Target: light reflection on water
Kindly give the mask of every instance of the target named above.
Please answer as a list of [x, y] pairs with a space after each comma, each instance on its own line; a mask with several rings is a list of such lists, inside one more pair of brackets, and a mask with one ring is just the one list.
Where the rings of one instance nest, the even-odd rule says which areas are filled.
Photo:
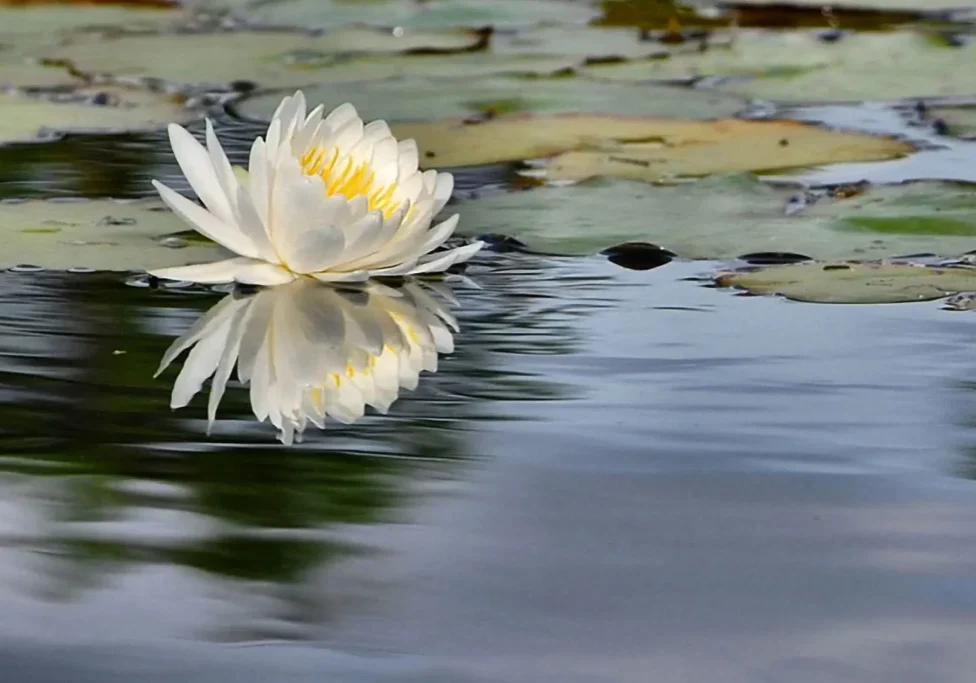
[[[825, 671], [884, 670], [862, 650], [830, 645], [846, 631], [855, 641], [874, 628], [926, 643], [935, 638], [959, 657], [976, 611], [976, 597], [960, 578], [969, 568], [974, 509], [968, 483], [944, 477], [971, 470], [973, 398], [965, 383], [971, 347], [968, 315], [941, 311], [937, 303], [888, 306], [815, 306], [713, 290], [691, 279], [713, 265], [677, 262], [653, 271], [628, 272], [601, 261], [487, 254], [468, 273], [483, 289], [455, 288], [459, 332], [449, 353], [384, 415], [305, 431], [305, 442], [288, 449], [275, 442], [273, 428], [254, 419], [249, 390], [229, 385], [209, 438], [204, 395], [174, 413], [168, 406], [175, 370], [152, 379], [165, 348], [226, 295], [198, 291], [125, 288], [117, 277], [4, 274], [0, 279], [0, 472], [0, 607], [5, 615], [0, 632], [20, 662], [40, 645], [66, 647], [71, 669], [122, 675], [100, 653], [134, 648], [161, 680], [204, 680], [223, 651], [190, 648], [185, 655], [151, 655], [177, 643], [278, 643], [261, 649], [266, 667], [294, 663], [296, 681], [352, 670], [364, 681], [415, 680], [409, 659], [379, 673], [382, 652], [424, 657], [420, 680], [520, 680], [593, 680], [599, 670], [616, 680], [647, 680], [636, 654], [646, 649], [663, 672], [696, 671], [698, 680], [717, 680], [721, 662], [729, 681], [775, 680], [786, 671], [811, 682]], [[282, 641], [304, 642], [368, 655], [354, 662], [333, 654], [294, 656]], [[258, 676], [242, 656], [223, 670]], [[199, 658], [191, 678], [173, 662], [183, 657]], [[755, 658], [720, 656], [737, 642]], [[37, 661], [23, 669], [35, 677], [45, 668]], [[815, 659], [790, 660], [784, 652], [806, 653]]]

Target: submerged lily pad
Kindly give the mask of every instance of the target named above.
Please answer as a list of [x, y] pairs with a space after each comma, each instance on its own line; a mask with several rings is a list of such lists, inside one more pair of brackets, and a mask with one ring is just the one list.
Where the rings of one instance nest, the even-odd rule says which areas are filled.
[[820, 259], [869, 259], [923, 252], [958, 254], [976, 247], [976, 191], [966, 186], [935, 183], [873, 187], [860, 196], [839, 200], [823, 199], [796, 213], [786, 211], [796, 191], [772, 187], [747, 175], [714, 177], [673, 186], [653, 186], [637, 182], [614, 180], [589, 181], [570, 187], [548, 187], [475, 199], [457, 205], [462, 217], [458, 231], [471, 236], [492, 232], [514, 236], [536, 249], [569, 254], [593, 253], [620, 242], [646, 241], [668, 249], [687, 259], [725, 259], [758, 252], [793, 252]]
[[0, 253], [0, 269], [25, 264], [56, 270], [84, 267], [100, 270], [123, 271], [175, 266], [226, 258], [229, 254], [217, 245], [201, 242], [193, 237], [175, 236], [187, 230], [187, 226], [158, 200], [115, 201], [95, 200], [0, 202], [0, 240], [4, 246]]
[[846, 34], [837, 41], [823, 41], [816, 31], [792, 31], [760, 32], [740, 32], [729, 47], [718, 47], [697, 53], [688, 51], [673, 54], [669, 59], [627, 63], [590, 69], [591, 76], [613, 80], [644, 80], [686, 78], [701, 76], [755, 76], [736, 79], [722, 85], [723, 90], [775, 101], [854, 101], [964, 95], [976, 94], [976, 43], [952, 47], [922, 32], [860, 33]]
[[15, 141], [26, 141], [68, 132], [121, 131], [156, 128], [172, 121], [187, 121], [195, 117], [194, 113], [170, 97], [150, 92], [108, 87], [76, 90], [66, 95], [38, 97], [14, 93], [0, 93], [0, 144]]
[[778, 294], [792, 300], [817, 303], [864, 304], [913, 302], [935, 300], [963, 292], [976, 290], [976, 268], [937, 268], [910, 264], [838, 263], [804, 263], [764, 268], [749, 272], [732, 272], [720, 274], [715, 279], [717, 285], [725, 287], [737, 287], [758, 295]]
[[741, 170], [766, 171], [845, 161], [894, 158], [913, 151], [910, 145], [896, 140], [853, 133], [841, 133], [791, 121], [748, 121], [736, 119], [701, 121], [591, 115], [557, 115], [545, 117], [509, 116], [472, 124], [458, 119], [395, 126], [397, 136], [416, 139], [426, 165], [444, 167], [531, 159], [559, 154], [538, 173], [551, 180], [578, 180], [600, 175], [653, 181], [681, 176], [696, 176]]
[[80, 72], [121, 77], [153, 77], [177, 83], [198, 84], [223, 84], [238, 80], [247, 80], [275, 87], [296, 86], [318, 81], [317, 73], [347, 59], [349, 54], [400, 53], [447, 53], [477, 50], [486, 44], [487, 34], [471, 30], [409, 30], [400, 32], [364, 27], [345, 27], [316, 36], [296, 31], [237, 31], [218, 33], [163, 33], [152, 35], [89, 39], [39, 51], [42, 57], [72, 63]]
[[[663, 87], [592, 82], [572, 77], [557, 79], [536, 79], [505, 76], [474, 78], [467, 74], [462, 78], [406, 78], [377, 82], [314, 85], [304, 90], [309, 101], [323, 103], [329, 108], [351, 101], [366, 119], [382, 118], [389, 121], [430, 120], [484, 113], [500, 103], [507, 105], [503, 110], [538, 114], [578, 112], [597, 112], [607, 114], [670, 116], [699, 119], [729, 116], [744, 108], [742, 100], [723, 94]], [[281, 92], [275, 92], [245, 100], [236, 106], [242, 115], [267, 121], [280, 102]]]
[[557, 0], [439, 0], [372, 0], [353, 2], [346, 0], [279, 0], [273, 3], [251, 0], [247, 14], [260, 20], [309, 26], [332, 26], [341, 24], [362, 23], [378, 26], [425, 27], [446, 27], [451, 26], [474, 27], [484, 26], [507, 27], [533, 25], [540, 22], [584, 23], [598, 15], [596, 9], [586, 3]]

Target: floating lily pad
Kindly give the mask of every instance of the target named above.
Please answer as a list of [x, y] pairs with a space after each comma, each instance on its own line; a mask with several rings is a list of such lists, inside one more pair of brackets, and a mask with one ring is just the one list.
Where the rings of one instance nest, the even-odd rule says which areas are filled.
[[443, 167], [532, 159], [559, 154], [538, 173], [551, 180], [578, 180], [595, 176], [610, 176], [653, 181], [681, 176], [696, 176], [741, 170], [766, 171], [853, 160], [894, 158], [911, 152], [911, 145], [888, 138], [832, 131], [792, 121], [748, 121], [737, 119], [702, 121], [592, 115], [557, 115], [549, 116], [506, 116], [472, 124], [458, 119], [395, 125], [398, 137], [416, 139], [425, 165]]
[[79, 267], [116, 271], [138, 270], [182, 265], [225, 258], [229, 255], [218, 246], [200, 241], [191, 236], [174, 236], [187, 230], [186, 225], [155, 199], [132, 201], [96, 200], [0, 202], [0, 268], [26, 264], [57, 270]]
[[[475, 78], [466, 75], [462, 78], [439, 79], [409, 78], [364, 83], [328, 84], [305, 88], [309, 102], [323, 103], [328, 108], [352, 101], [366, 119], [382, 118], [389, 121], [434, 120], [452, 116], [467, 116], [497, 109], [501, 110], [539, 114], [578, 112], [596, 112], [610, 114], [673, 116], [696, 119], [714, 118], [732, 115], [743, 108], [743, 102], [726, 94], [651, 86], [634, 87], [628, 84], [598, 83], [571, 77], [560, 79], [535, 79], [506, 76]], [[281, 100], [281, 92], [276, 92], [242, 101], [237, 107], [240, 114], [262, 120], [268, 120]], [[516, 133], [533, 135], [530, 125]], [[450, 127], [456, 123], [448, 121], [431, 125]]]
[[[592, 149], [567, 152], [552, 159], [541, 173], [548, 180], [578, 180], [598, 176], [606, 176], [653, 181], [678, 177], [695, 177], [724, 172], [741, 171], [769, 172], [832, 163], [870, 159], [891, 159], [909, 154], [913, 150], [910, 145], [895, 139], [834, 131], [792, 121], [751, 121], [731, 119], [705, 122], [669, 121], [647, 122], [643, 132], [635, 125], [629, 135], [608, 136], [618, 139], [649, 140], [644, 142], [592, 145]], [[444, 144], [452, 141], [445, 136], [435, 141]], [[552, 137], [559, 131], [558, 125], [551, 125]]]
[[[917, 0], [851, 0], [843, 4], [851, 7], [882, 10], [916, 10], [923, 9], [930, 12], [955, 9], [970, 8], [976, 7], [976, 0], [925, 0], [921, 2]], [[735, 4], [744, 6], [751, 5], [762, 7], [782, 4], [781, 0], [736, 0]], [[820, 0], [790, 0], [790, 4], [802, 7], [806, 6], [821, 8], [826, 4]]]
[[13, 93], [0, 93], [0, 143], [31, 140], [67, 132], [124, 131], [155, 128], [174, 121], [187, 121], [195, 117], [194, 113], [170, 97], [161, 94], [109, 87], [80, 89], [59, 97], [37, 97]]
[[452, 53], [479, 49], [486, 44], [487, 36], [481, 32], [461, 29], [392, 31], [365, 27], [345, 27], [316, 36], [296, 31], [240, 31], [217, 33], [169, 33], [111, 38], [87, 39], [59, 47], [40, 50], [39, 54], [45, 58], [70, 62], [81, 72], [122, 77], [154, 77], [177, 83], [198, 84], [223, 84], [238, 80], [247, 80], [275, 87], [297, 86], [318, 81], [317, 72], [346, 61], [349, 54], [398, 53]]
[[688, 259], [726, 259], [757, 252], [793, 252], [820, 259], [871, 259], [922, 252], [957, 254], [976, 248], [976, 191], [969, 186], [934, 183], [873, 187], [861, 195], [845, 199], [823, 199], [798, 212], [792, 212], [794, 190], [776, 188], [746, 175], [714, 177], [674, 186], [653, 186], [632, 181], [596, 180], [569, 187], [546, 187], [470, 200], [458, 205], [462, 218], [458, 231], [468, 235], [499, 233], [513, 236], [536, 249], [568, 254], [589, 254], [622, 242], [643, 241], [662, 246]]
[[665, 56], [669, 50], [660, 43], [641, 39], [639, 32], [628, 28], [608, 28], [585, 26], [559, 25], [555, 26], [542, 26], [512, 33], [499, 33], [493, 36], [491, 48], [495, 54], [547, 55], [571, 55], [594, 58], [615, 56], [630, 59], [655, 55]]
[[976, 94], [976, 43], [955, 47], [921, 32], [850, 33], [835, 41], [824, 41], [813, 31], [753, 32], [740, 33], [729, 47], [718, 47], [698, 53], [685, 50], [664, 60], [649, 60], [590, 69], [590, 76], [614, 80], [644, 80], [686, 78], [701, 76], [755, 76], [731, 81], [720, 86], [725, 90], [772, 101], [854, 101], [964, 95]]
[[754, 294], [777, 294], [793, 300], [818, 303], [867, 304], [913, 302], [935, 300], [963, 292], [976, 290], [976, 268], [938, 268], [908, 264], [837, 263], [804, 263], [764, 268], [750, 272], [733, 272], [720, 274], [714, 279], [719, 286], [741, 288]]
[[976, 137], [976, 107], [941, 107], [930, 110], [931, 119], [940, 119], [945, 125], [947, 134], [958, 137], [969, 138]]
[[[388, 88], [389, 84], [378, 86], [366, 86], [367, 82], [406, 78], [423, 73], [424, 79], [441, 78], [452, 79], [463, 73], [466, 83], [460, 84], [463, 92], [469, 92], [472, 80], [479, 82], [486, 77], [503, 75], [526, 76], [545, 76], [577, 67], [581, 61], [575, 56], [515, 55], [496, 55], [480, 52], [444, 55], [373, 55], [357, 57], [337, 57], [305, 74], [307, 86], [302, 87], [307, 92], [334, 92], [338, 84], [362, 84], [358, 86], [349, 85], [341, 92], [358, 92]], [[438, 97], [448, 97], [451, 93], [444, 92], [444, 88], [455, 88], [455, 82], [437, 84], [425, 79], [422, 84], [441, 88]], [[359, 95], [351, 94], [348, 101], [359, 103]], [[420, 95], [412, 92], [408, 96], [408, 107], [413, 104], [409, 99]], [[280, 93], [267, 97], [280, 101]]]
[[67, 69], [57, 66], [49, 66], [17, 60], [0, 61], [0, 87], [35, 88], [78, 87], [85, 85], [84, 81], [70, 74]]
[[8, 50], [32, 47], [33, 37], [49, 42], [60, 33], [69, 31], [108, 30], [153, 30], [172, 24], [182, 15], [177, 7], [130, 6], [110, 6], [106, 4], [71, 4], [53, 3], [34, 5], [11, 4], [0, 2], [0, 45]]
[[362, 23], [378, 26], [425, 27], [479, 27], [483, 26], [506, 27], [527, 26], [542, 22], [585, 23], [600, 13], [588, 3], [559, 0], [441, 0], [372, 0], [357, 2], [346, 0], [281, 0], [271, 3], [252, 0], [246, 14], [258, 19], [272, 22], [310, 26], [332, 26], [341, 24]]

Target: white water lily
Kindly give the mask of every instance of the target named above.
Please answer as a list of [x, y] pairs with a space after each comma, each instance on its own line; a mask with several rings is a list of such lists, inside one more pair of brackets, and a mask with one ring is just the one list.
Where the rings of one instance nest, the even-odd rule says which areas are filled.
[[383, 120], [364, 124], [352, 104], [343, 104], [326, 116], [321, 105], [307, 114], [305, 96], [299, 91], [281, 101], [264, 138], [256, 138], [251, 148], [247, 173], [237, 173], [228, 160], [210, 122], [206, 122], [206, 148], [181, 126], [169, 125], [169, 138], [179, 165], [203, 206], [191, 201], [156, 180], [154, 184], [165, 204], [196, 230], [239, 256], [217, 262], [149, 271], [160, 278], [207, 283], [235, 282], [258, 285], [280, 285], [305, 276], [328, 282], [358, 282], [374, 276], [401, 276], [440, 272], [471, 257], [483, 244], [479, 242], [431, 254], [451, 236], [459, 220], [456, 214], [431, 228], [432, 219], [446, 204], [454, 187], [451, 174], [418, 170], [418, 149], [414, 140], [397, 141]]
[[438, 354], [453, 352], [453, 334], [458, 324], [446, 307], [417, 282], [409, 282], [397, 290], [374, 282], [358, 290], [341, 289], [305, 278], [279, 287], [263, 289], [249, 296], [230, 294], [215, 305], [165, 352], [157, 376], [183, 351], [191, 349], [172, 389], [171, 408], [185, 407], [212, 375], [208, 409], [208, 433], [216, 418], [216, 412], [236, 363], [238, 380], [250, 386], [250, 400], [254, 414], [260, 421], [269, 420], [279, 431], [279, 439], [287, 445], [300, 438], [309, 423], [322, 428], [326, 417], [349, 424], [363, 416], [367, 405], [384, 414], [398, 397], [400, 389], [414, 390], [422, 371], [437, 372]]

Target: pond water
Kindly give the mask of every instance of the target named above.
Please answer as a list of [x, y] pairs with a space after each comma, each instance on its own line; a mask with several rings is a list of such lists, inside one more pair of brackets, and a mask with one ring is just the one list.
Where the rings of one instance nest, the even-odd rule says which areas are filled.
[[[140, 273], [0, 270], [0, 679], [5, 683], [209, 683], [221, 681], [399, 683], [673, 683], [967, 683], [976, 669], [976, 386], [973, 376], [973, 312], [950, 311], [939, 301], [882, 305], [813, 305], [714, 287], [712, 276], [730, 261], [681, 259], [647, 270], [628, 270], [597, 254], [578, 256], [484, 249], [459, 277], [431, 287], [459, 322], [452, 349], [384, 414], [305, 430], [302, 442], [283, 446], [271, 424], [255, 421], [249, 391], [232, 380], [209, 428], [206, 390], [176, 411], [169, 404], [184, 358], [154, 377], [166, 349], [202, 317], [225, 306], [257, 306], [261, 292], [153, 283]], [[0, 145], [0, 199], [151, 196], [150, 178], [187, 190], [163, 132], [68, 136], [53, 142]], [[908, 139], [921, 150], [902, 159], [821, 166], [788, 177], [815, 185], [933, 179], [974, 182], [974, 143], [941, 134], [904, 103], [783, 107], [780, 116]], [[299, 289], [272, 300], [314, 323], [344, 305], [377, 319], [398, 304], [405, 316], [428, 305], [423, 298], [345, 295], [312, 301]], [[455, 200], [464, 222], [466, 201], [535, 185], [505, 162], [455, 169]], [[233, 163], [245, 163], [252, 138], [264, 129], [231, 108], [218, 114], [218, 132]], [[606, 206], [608, 224], [625, 207]]]

